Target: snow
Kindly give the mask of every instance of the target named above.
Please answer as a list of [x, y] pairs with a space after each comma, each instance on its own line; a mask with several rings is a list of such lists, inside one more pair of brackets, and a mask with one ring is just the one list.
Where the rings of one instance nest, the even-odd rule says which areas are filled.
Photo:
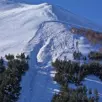
[[[81, 36], [76, 35], [78, 36], [77, 37], [71, 33], [69, 29], [73, 26], [91, 28], [96, 30], [100, 30], [101, 28], [90, 21], [84, 18], [79, 17], [76, 15], [58, 6], [56, 6], [45, 3], [37, 5], [19, 4], [21, 3], [15, 4], [11, 3], [7, 4], [1, 2], [0, 5], [0, 56], [4, 56], [4, 55], [9, 53], [13, 54], [17, 54], [23, 52], [24, 52], [30, 56], [29, 65], [30, 66], [29, 71], [25, 74], [27, 75], [23, 76], [21, 84], [22, 88], [20, 97], [18, 102], [51, 102], [52, 97], [54, 93], [59, 91], [59, 87], [57, 83], [53, 82], [53, 78], [55, 73], [54, 69], [51, 66], [51, 62], [56, 60], [56, 58], [62, 59], [66, 58], [70, 60], [73, 60], [73, 52], [77, 49], [75, 45], [77, 40], [79, 41], [79, 49], [83, 54], [87, 54], [89, 51], [94, 50], [94, 46], [89, 43], [86, 39]], [[96, 82], [98, 88], [98, 84], [100, 87], [100, 85], [101, 84]], [[102, 94], [102, 92], [99, 93]]]
[[90, 77], [90, 75], [87, 79], [86, 77], [84, 83], [83, 81], [84, 85], [85, 85], [89, 88], [93, 89], [91, 90], [97, 89], [99, 93], [100, 98], [99, 101], [100, 102], [102, 102], [102, 90], [101, 86], [102, 88], [102, 83], [97, 77], [93, 76]]

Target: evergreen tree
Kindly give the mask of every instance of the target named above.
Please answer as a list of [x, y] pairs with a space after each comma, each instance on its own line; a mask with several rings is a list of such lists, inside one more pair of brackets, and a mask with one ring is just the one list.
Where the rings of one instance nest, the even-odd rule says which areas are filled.
[[97, 90], [96, 88], [94, 92], [95, 96], [95, 102], [98, 102], [99, 98], [99, 95]]
[[3, 73], [5, 70], [4, 61], [2, 57], [0, 60], [0, 73]]
[[[22, 77], [28, 69], [29, 68], [28, 63], [28, 58], [26, 58], [26, 57], [23, 52], [22, 54], [15, 58], [13, 54], [12, 56], [11, 54], [5, 56], [8, 62], [7, 63], [7, 67], [5, 71], [1, 74], [0, 75], [1, 76], [0, 79], [0, 102], [17, 102], [17, 101], [19, 97], [21, 88], [20, 86], [20, 82]], [[0, 67], [5, 65], [2, 63], [4, 63], [2, 59], [0, 61]]]

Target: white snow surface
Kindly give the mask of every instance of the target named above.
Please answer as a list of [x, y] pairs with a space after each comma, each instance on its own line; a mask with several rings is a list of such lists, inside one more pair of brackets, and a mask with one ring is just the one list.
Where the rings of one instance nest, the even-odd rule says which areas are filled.
[[22, 88], [20, 97], [18, 102], [51, 102], [51, 99], [56, 89], [58, 93], [58, 85], [54, 82], [53, 81], [52, 77], [54, 76], [55, 72], [54, 72], [52, 67], [51, 66], [51, 62], [56, 60], [56, 58], [63, 59], [66, 57], [68, 59], [73, 60], [72, 54], [74, 50], [76, 50], [75, 44], [78, 39], [79, 43], [79, 49], [82, 53], [87, 54], [90, 50], [95, 50], [93, 46], [83, 37], [80, 36], [76, 38], [69, 30], [72, 26], [81, 27], [91, 28], [96, 30], [100, 30], [102, 28], [101, 27], [84, 18], [79, 17], [76, 15], [58, 6], [56, 6], [45, 3], [37, 5], [20, 4], [6, 4], [2, 2], [0, 4], [0, 56], [3, 56], [10, 53], [13, 54], [17, 54], [23, 52], [24, 52], [30, 56], [29, 65], [30, 67], [28, 72], [27, 72], [25, 76], [23, 76], [21, 84]]

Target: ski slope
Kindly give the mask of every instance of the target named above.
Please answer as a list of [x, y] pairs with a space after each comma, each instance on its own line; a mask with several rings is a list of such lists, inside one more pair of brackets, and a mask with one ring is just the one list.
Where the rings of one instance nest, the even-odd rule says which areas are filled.
[[[77, 35], [77, 37], [71, 33], [69, 29], [74, 26], [78, 27], [82, 27], [89, 28], [96, 30], [101, 30], [101, 27], [84, 18], [78, 16], [58, 6], [52, 5], [45, 3], [37, 5], [33, 5], [23, 4], [17, 3], [19, 4], [1, 2], [0, 5], [0, 56], [5, 56], [5, 54], [9, 54], [9, 53], [13, 54], [17, 54], [23, 52], [24, 52], [30, 56], [29, 65], [30, 66], [29, 71], [25, 74], [27, 75], [23, 76], [21, 84], [22, 88], [20, 97], [18, 102], [51, 102], [52, 97], [55, 91], [58, 91], [59, 87], [54, 81], [53, 83], [53, 77], [55, 73], [52, 67], [51, 66], [51, 62], [56, 60], [56, 58], [62, 59], [66, 58], [70, 60], [73, 60], [72, 54], [76, 49], [75, 44], [78, 39], [79, 43], [79, 50], [84, 54], [86, 54], [92, 50], [96, 50], [93, 45], [90, 44], [84, 37], [80, 36]], [[89, 80], [87, 80], [92, 82], [97, 83], [96, 87], [100, 86], [100, 82], [94, 81], [90, 79]], [[102, 92], [99, 93], [102, 94]]]

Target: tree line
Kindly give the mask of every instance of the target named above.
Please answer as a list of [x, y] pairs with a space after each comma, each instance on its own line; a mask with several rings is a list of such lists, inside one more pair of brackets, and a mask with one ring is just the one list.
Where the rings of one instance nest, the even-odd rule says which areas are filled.
[[[56, 72], [54, 79], [54, 81], [56, 81], [59, 85], [60, 83], [61, 88], [60, 92], [54, 95], [53, 100], [52, 98], [52, 102], [98, 102], [99, 99], [98, 92], [97, 90], [93, 91], [96, 93], [94, 93], [91, 91], [90, 90], [92, 89], [87, 89], [87, 86], [86, 89], [87, 91], [84, 90], [84, 89], [85, 87], [82, 82], [83, 82], [86, 77], [90, 75], [93, 75], [97, 77], [101, 80], [102, 80], [102, 65], [99, 63], [94, 62], [81, 64], [77, 62], [69, 61], [65, 61], [67, 60], [62, 61], [57, 59], [56, 61], [52, 63], [52, 66], [55, 68]], [[78, 88], [74, 89], [73, 89], [67, 86], [70, 84], [73, 84]], [[66, 90], [62, 91], [63, 86]], [[91, 95], [91, 97], [88, 93], [89, 91]], [[84, 91], [84, 95], [83, 92], [83, 90]], [[81, 87], [81, 92], [80, 90]]]
[[102, 60], [102, 53], [100, 52], [95, 51], [91, 51], [88, 55], [89, 59], [94, 60]]
[[82, 60], [86, 61], [87, 59], [91, 60], [95, 60], [99, 61], [100, 60], [101, 62], [102, 58], [102, 53], [98, 51], [92, 51], [87, 55], [89, 56], [85, 56], [80, 52], [78, 52], [74, 51], [73, 56], [74, 60]]
[[60, 91], [60, 92], [54, 95], [52, 101], [53, 102], [98, 102], [99, 100], [98, 91], [96, 90], [92, 91], [91, 89], [88, 89], [84, 86], [77, 87], [76, 89], [73, 89], [65, 85], [63, 86], [61, 86]]
[[0, 102], [17, 102], [17, 101], [19, 97], [21, 88], [20, 83], [22, 79], [22, 76], [25, 75], [25, 74], [29, 67], [28, 62], [29, 58], [27, 55], [26, 57], [24, 53], [20, 53], [22, 54], [18, 54], [15, 58], [15, 56], [10, 54], [9, 55], [5, 55], [6, 60], [6, 64], [2, 57], [0, 60]]

